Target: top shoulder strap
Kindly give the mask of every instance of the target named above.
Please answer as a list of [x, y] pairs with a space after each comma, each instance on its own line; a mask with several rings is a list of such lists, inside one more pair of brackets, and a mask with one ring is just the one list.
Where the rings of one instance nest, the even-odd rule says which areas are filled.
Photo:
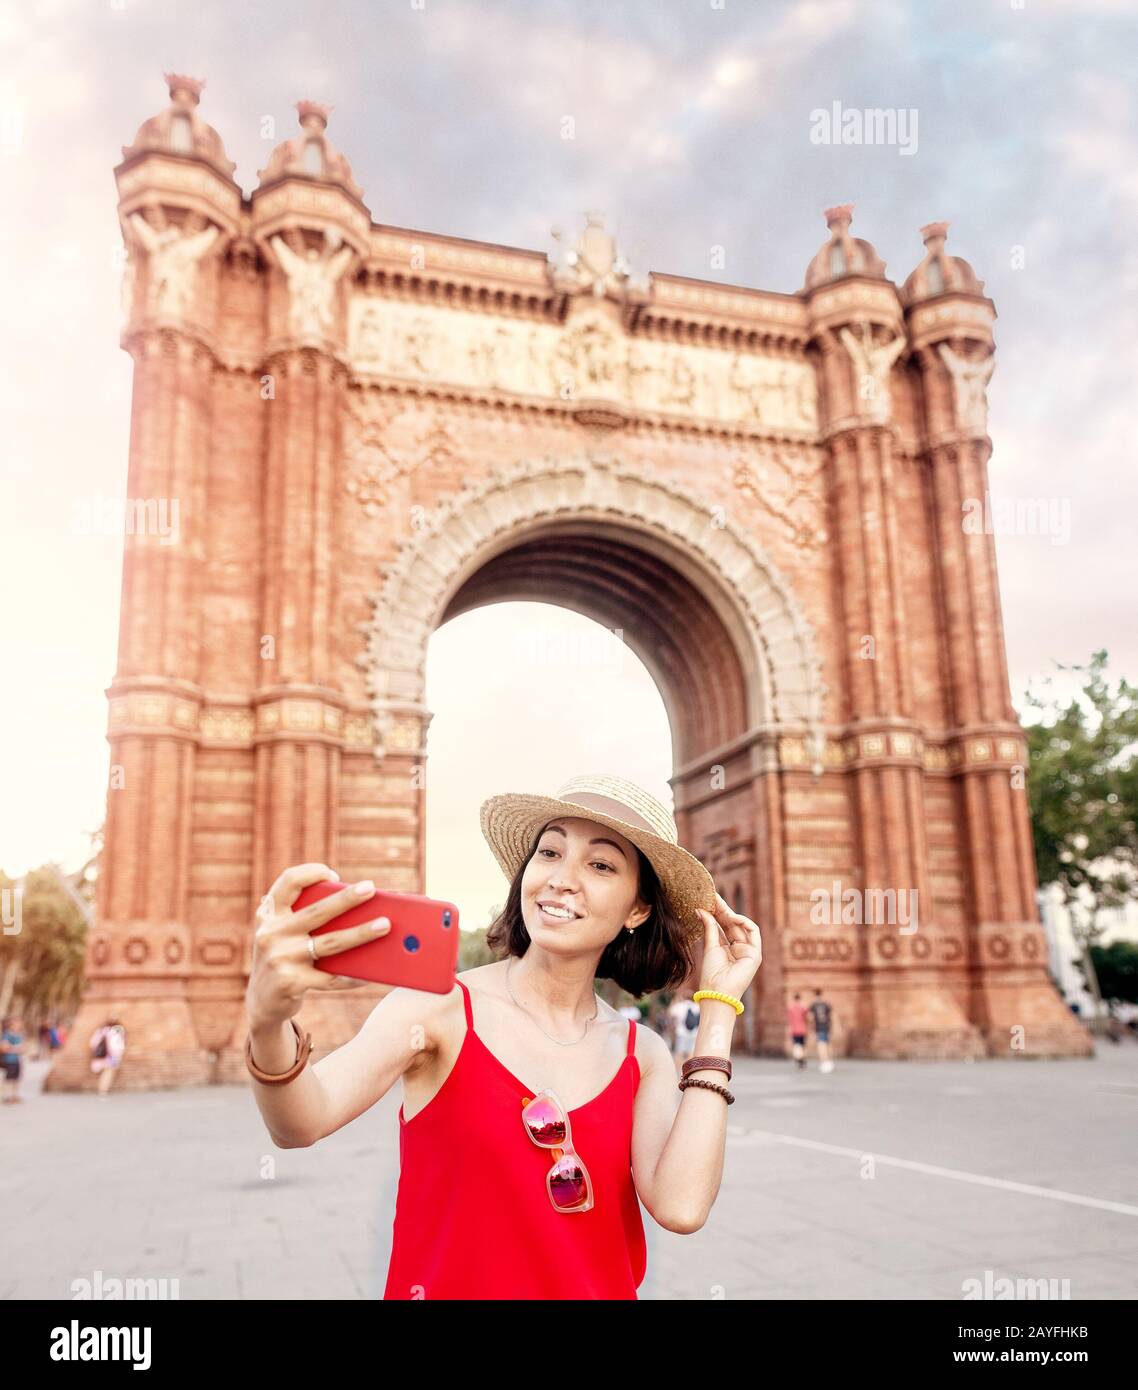
[[473, 1032], [473, 1022], [471, 1002], [468, 988], [462, 980], [456, 976], [456, 982], [462, 988], [467, 1029]]

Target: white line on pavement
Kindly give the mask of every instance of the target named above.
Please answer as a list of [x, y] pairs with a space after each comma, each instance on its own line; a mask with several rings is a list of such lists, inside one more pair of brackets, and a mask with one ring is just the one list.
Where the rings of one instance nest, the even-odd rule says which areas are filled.
[[730, 1126], [728, 1138], [741, 1138], [751, 1135], [760, 1135], [772, 1141], [860, 1159], [870, 1155], [876, 1163], [947, 1178], [1099, 1209], [1138, 1218], [1138, 1206], [1073, 1193], [881, 1154], [870, 1150], [860, 1150], [763, 1130]]

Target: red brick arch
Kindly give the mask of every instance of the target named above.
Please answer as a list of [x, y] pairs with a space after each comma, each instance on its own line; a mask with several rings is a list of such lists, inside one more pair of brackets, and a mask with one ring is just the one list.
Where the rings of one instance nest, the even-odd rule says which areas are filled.
[[[812, 630], [786, 582], [752, 539], [727, 522], [718, 526], [708, 508], [674, 482], [655, 478], [610, 454], [583, 453], [573, 457], [530, 460], [438, 504], [389, 564], [367, 633], [366, 669], [381, 757], [392, 715], [423, 708], [426, 646], [432, 631], [459, 612], [507, 597], [564, 600], [599, 621], [617, 626], [657, 680], [672, 723], [679, 765], [757, 726], [776, 727], [818, 738], [823, 694]], [[653, 569], [670, 570], [673, 601], [661, 612], [661, 595], [651, 588]], [[690, 641], [683, 640], [686, 607], [690, 608]], [[540, 546], [540, 552], [524, 556], [527, 544]], [[668, 662], [667, 633], [675, 630]]]
[[[992, 535], [962, 530], [962, 507], [988, 493], [991, 448], [982, 388], [992, 370], [994, 307], [972, 271], [950, 256], [930, 296], [926, 271], [896, 286], [866, 241], [849, 239], [850, 207], [826, 210], [831, 235], [792, 294], [656, 272], [633, 282], [613, 239], [593, 217], [565, 265], [539, 252], [391, 225], [372, 213], [315, 107], [301, 102], [302, 136], [276, 147], [249, 194], [236, 184], [221, 135], [195, 113], [201, 84], [172, 73], [169, 107], [142, 125], [115, 172], [126, 251], [121, 345], [135, 360], [127, 496], [147, 525], [125, 535], [119, 657], [108, 696], [112, 778], [84, 1004], [48, 1088], [92, 1085], [85, 1040], [108, 1017], [121, 1017], [130, 1039], [118, 1086], [244, 1080], [244, 998], [256, 904], [284, 865], [318, 860], [406, 891], [424, 891], [425, 656], [431, 634], [454, 615], [516, 598], [562, 603], [616, 629], [654, 675], [671, 720], [678, 834], [764, 929], [765, 958], [744, 1013], [740, 1047], [783, 1050], [786, 993], [822, 985], [835, 1006], [835, 1049], [876, 1056], [1002, 1054], [1014, 1026], [1033, 1055], [1090, 1055], [1092, 1045], [1048, 981], [1037, 914], [1022, 732], [1011, 705]], [[809, 918], [818, 891], [839, 905], [850, 891], [918, 893], [920, 935], [888, 942], [839, 920], [823, 938]], [[351, 1038], [373, 1002], [360, 993], [307, 1001], [302, 1020], [322, 1052]], [[311, 124], [321, 125], [323, 169], [304, 163]], [[195, 128], [192, 152], [170, 142], [188, 110]], [[928, 224], [926, 263], [942, 255], [944, 224]]]

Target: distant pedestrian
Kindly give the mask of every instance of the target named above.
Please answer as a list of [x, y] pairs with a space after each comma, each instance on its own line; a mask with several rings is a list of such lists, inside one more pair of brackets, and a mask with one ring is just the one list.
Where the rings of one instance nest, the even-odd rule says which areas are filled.
[[787, 1006], [787, 1021], [792, 1043], [792, 1053], [797, 1069], [804, 1069], [806, 1065], [805, 1049], [807, 1030], [807, 1011], [799, 993], [795, 993], [792, 1000]]
[[126, 1042], [125, 1028], [116, 1020], [110, 1020], [95, 1030], [90, 1039], [91, 1057], [91, 1069], [98, 1077], [98, 1093], [105, 1096], [109, 1091], [124, 1054]]
[[655, 1029], [664, 1040], [670, 1052], [674, 1052], [675, 1035], [674, 1020], [671, 1013], [670, 1004], [666, 1005], [658, 1002], [655, 1012]]
[[669, 1049], [671, 1049], [670, 1036], [670, 1022], [666, 1007], [662, 1003], [659, 996], [655, 995], [649, 1000], [646, 1024], [650, 1028], [668, 1041]]
[[25, 1040], [23, 1018], [18, 1013], [4, 1019], [2, 1033], [0, 1033], [0, 1059], [4, 1072], [4, 1086], [3, 1103], [22, 1103], [23, 1097], [19, 1095], [19, 1085], [22, 1068], [22, 1058], [27, 1045]]
[[682, 1064], [693, 1055], [700, 1017], [699, 1005], [690, 997], [690, 991], [687, 997], [677, 997], [669, 1007], [669, 1014], [673, 1027], [673, 1054], [678, 1072], [682, 1072]]
[[830, 1041], [832, 1017], [832, 1006], [823, 998], [823, 991], [816, 987], [815, 998], [808, 1010], [813, 1024], [819, 1059], [819, 1070], [823, 1073], [832, 1072], [834, 1064], [830, 1056]]

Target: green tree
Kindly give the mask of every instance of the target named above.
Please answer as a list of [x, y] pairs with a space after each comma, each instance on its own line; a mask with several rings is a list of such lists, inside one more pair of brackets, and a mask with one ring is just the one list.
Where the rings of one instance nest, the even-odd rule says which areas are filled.
[[1138, 944], [1130, 941], [1115, 941], [1106, 946], [1092, 945], [1090, 952], [1102, 997], [1113, 1002], [1138, 1003]]
[[[1067, 699], [1055, 695], [1052, 676], [1027, 691], [1025, 704], [1037, 718], [1025, 724], [1030, 759], [1029, 794], [1034, 844], [1040, 883], [1058, 886], [1085, 954], [1104, 929], [1099, 917], [1104, 909], [1122, 908], [1138, 895], [1138, 702], [1138, 689], [1120, 677], [1114, 684], [1107, 678], [1108, 652], [1099, 649], [1085, 665], [1058, 666], [1059, 671], [1075, 673], [1081, 681], [1078, 690]], [[1094, 989], [1094, 972], [1085, 970]]]
[[12, 903], [18, 890], [18, 930], [0, 935], [0, 989], [5, 1013], [20, 1009], [32, 1034], [42, 1022], [69, 1017], [76, 1013], [83, 988], [87, 921], [82, 890], [57, 865], [50, 864], [28, 873], [22, 881], [14, 882], [0, 874], [0, 887], [10, 891]]

